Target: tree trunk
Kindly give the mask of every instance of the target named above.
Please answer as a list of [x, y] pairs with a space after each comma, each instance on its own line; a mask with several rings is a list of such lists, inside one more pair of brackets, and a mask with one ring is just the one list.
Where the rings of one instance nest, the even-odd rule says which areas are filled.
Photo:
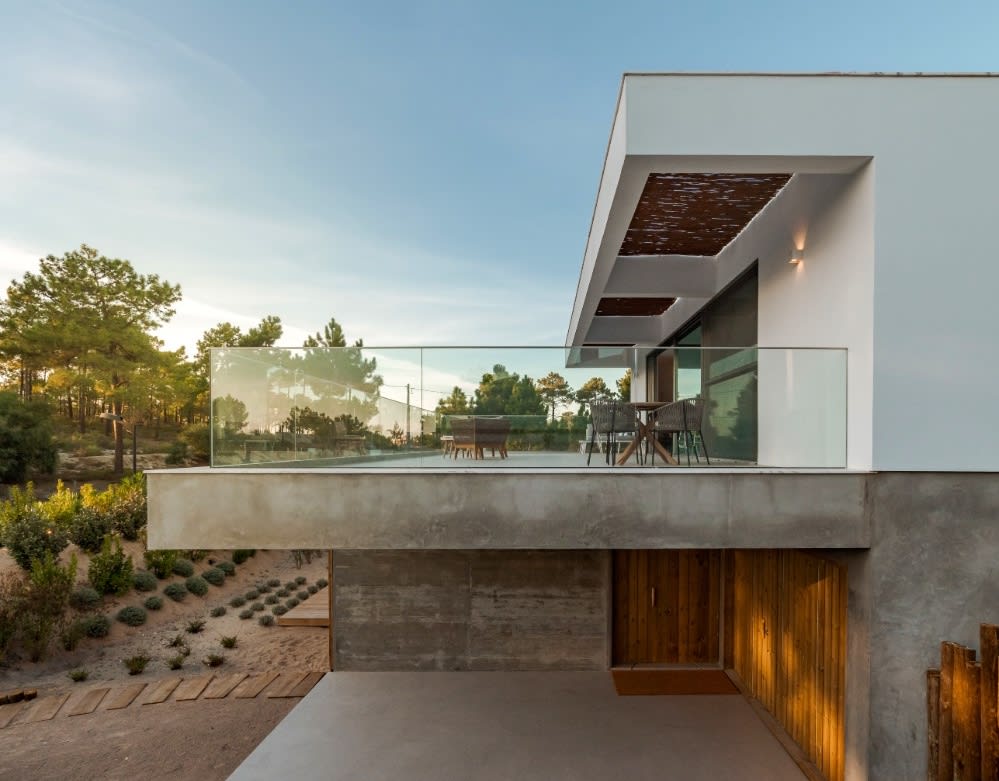
[[[114, 466], [113, 471], [116, 476], [120, 476], [123, 474], [124, 464], [123, 460], [124, 454], [124, 422], [121, 420], [114, 420]], [[120, 416], [122, 415], [123, 403], [120, 399], [113, 402], [113, 411]]]
[[73, 420], [74, 413], [73, 406], [73, 397], [71, 388], [67, 390], [66, 402], [67, 416], [69, 420]]

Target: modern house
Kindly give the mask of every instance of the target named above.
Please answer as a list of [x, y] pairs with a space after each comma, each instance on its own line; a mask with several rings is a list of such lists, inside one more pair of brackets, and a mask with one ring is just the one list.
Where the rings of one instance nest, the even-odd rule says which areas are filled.
[[[912, 778], [926, 774], [925, 675], [945, 638], [974, 646], [979, 622], [999, 620], [999, 406], [996, 402], [999, 265], [992, 240], [999, 178], [999, 79], [986, 75], [633, 74], [623, 78], [564, 346], [549, 350], [498, 348], [220, 352], [213, 355], [214, 467], [149, 473], [149, 544], [165, 548], [307, 548], [332, 550], [332, 665], [335, 670], [605, 670], [614, 666], [676, 665], [729, 670], [827, 779]], [[596, 453], [585, 434], [525, 415], [512, 423], [507, 457], [443, 454], [451, 427], [432, 410], [453, 384], [473, 390], [482, 373], [505, 374], [562, 373], [574, 386], [594, 375], [611, 383], [630, 369], [632, 402], [704, 399], [699, 438], [659, 436], [673, 462], [636, 456], [616, 465], [621, 443], [613, 434]], [[373, 440], [353, 449], [320, 426], [345, 415], [420, 446], [395, 452]], [[386, 380], [380, 391], [356, 379], [358, 359], [373, 357]]]

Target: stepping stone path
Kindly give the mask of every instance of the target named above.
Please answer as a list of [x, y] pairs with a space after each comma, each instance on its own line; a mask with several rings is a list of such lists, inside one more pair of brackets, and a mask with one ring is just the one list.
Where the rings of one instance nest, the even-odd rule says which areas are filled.
[[269, 672], [258, 674], [235, 673], [220, 675], [210, 674], [187, 678], [168, 678], [149, 683], [132, 683], [119, 687], [97, 686], [68, 694], [39, 697], [34, 689], [25, 689], [0, 692], [0, 730], [50, 720], [57, 717], [67, 717], [97, 713], [142, 705], [154, 705], [169, 701], [191, 701], [199, 699], [251, 699], [263, 695], [269, 698], [303, 698], [324, 676], [324, 672]]

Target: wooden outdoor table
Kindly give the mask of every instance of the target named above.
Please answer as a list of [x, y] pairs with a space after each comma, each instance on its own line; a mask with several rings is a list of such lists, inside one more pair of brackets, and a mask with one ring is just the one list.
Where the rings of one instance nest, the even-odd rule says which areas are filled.
[[[631, 404], [639, 413], [637, 424], [638, 430], [634, 438], [619, 456], [616, 462], [617, 465], [624, 465], [637, 448], [643, 439], [648, 440], [665, 462], [674, 466], [678, 463], [672, 456], [658, 441], [653, 432], [649, 431], [648, 413], [670, 402], [658, 401], [646, 401], [644, 402], [631, 402]], [[643, 414], [646, 419], [643, 421]]]

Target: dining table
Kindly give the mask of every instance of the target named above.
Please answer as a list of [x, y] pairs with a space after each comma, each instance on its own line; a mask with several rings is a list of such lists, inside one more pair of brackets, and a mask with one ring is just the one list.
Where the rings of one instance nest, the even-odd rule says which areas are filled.
[[665, 462], [671, 465], [678, 465], [677, 461], [667, 449], [658, 441], [650, 427], [651, 422], [649, 413], [670, 402], [650, 400], [630, 403], [638, 414], [636, 436], [619, 455], [616, 461], [616, 465], [624, 465], [630, 457], [640, 445], [643, 439], [648, 441]]

